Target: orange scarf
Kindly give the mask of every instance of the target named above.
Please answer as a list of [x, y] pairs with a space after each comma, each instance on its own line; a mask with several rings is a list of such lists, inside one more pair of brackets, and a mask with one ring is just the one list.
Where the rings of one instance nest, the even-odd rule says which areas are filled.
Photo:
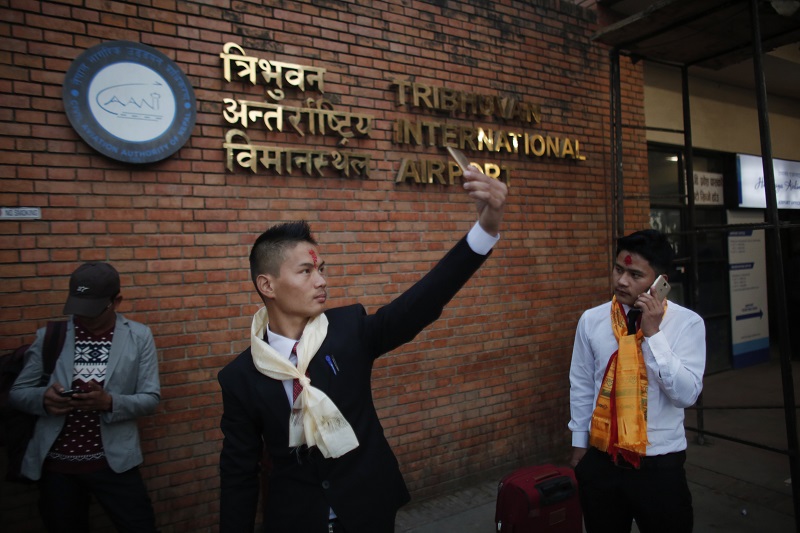
[[[626, 315], [622, 306], [613, 296], [611, 308], [611, 322], [613, 331], [620, 348], [610, 357], [591, 422], [590, 435], [590, 445], [610, 454], [615, 461], [619, 455], [634, 466], [639, 467], [641, 457], [646, 454], [647, 440], [647, 393], [648, 385], [646, 367], [644, 363], [641, 346], [644, 336], [640, 329], [636, 334], [627, 335]], [[664, 299], [665, 310], [667, 304]]]

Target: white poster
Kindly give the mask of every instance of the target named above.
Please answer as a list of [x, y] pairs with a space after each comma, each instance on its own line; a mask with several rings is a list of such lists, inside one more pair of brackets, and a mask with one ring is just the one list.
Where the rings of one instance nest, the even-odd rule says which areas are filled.
[[[737, 168], [739, 192], [738, 207], [753, 208], [766, 208], [766, 196], [762, 157], [738, 154], [737, 159]], [[800, 209], [800, 162], [773, 159], [773, 168], [777, 205], [779, 209]]]
[[[733, 368], [740, 368], [769, 360], [769, 333], [765, 236], [764, 230], [741, 230], [728, 232], [728, 249], [733, 357]], [[763, 223], [763, 212], [741, 211], [727, 211], [727, 224], [750, 224]]]
[[700, 171], [694, 171], [694, 193], [696, 205], [724, 205], [723, 192], [723, 174]]

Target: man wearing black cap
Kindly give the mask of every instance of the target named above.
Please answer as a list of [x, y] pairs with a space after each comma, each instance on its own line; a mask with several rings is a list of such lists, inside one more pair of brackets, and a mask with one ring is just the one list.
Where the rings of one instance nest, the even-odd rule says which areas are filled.
[[45, 327], [38, 330], [36, 339], [26, 354], [26, 363], [10, 392], [10, 403], [16, 408], [39, 416], [34, 435], [29, 444], [22, 465], [22, 474], [33, 480], [40, 480], [40, 512], [48, 531], [89, 531], [89, 498], [92, 494], [106, 511], [119, 531], [140, 532], [156, 532], [153, 509], [138, 468], [142, 461], [136, 418], [153, 412], [161, 397], [156, 351], [151, 329], [116, 313], [122, 300], [119, 273], [108, 263], [85, 263], [72, 273], [64, 315], [73, 315], [67, 326], [65, 342], [47, 385], [40, 386]]

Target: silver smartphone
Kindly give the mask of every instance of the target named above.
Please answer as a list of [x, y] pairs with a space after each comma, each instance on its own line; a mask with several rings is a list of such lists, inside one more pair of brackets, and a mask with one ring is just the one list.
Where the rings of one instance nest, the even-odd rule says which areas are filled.
[[662, 300], [666, 297], [669, 292], [671, 287], [663, 275], [659, 275], [651, 287], [651, 289], [655, 290], [655, 294], [658, 299]]
[[462, 151], [456, 148], [447, 145], [447, 149], [450, 154], [457, 163], [463, 172], [466, 172], [470, 165], [470, 163], [468, 159]]

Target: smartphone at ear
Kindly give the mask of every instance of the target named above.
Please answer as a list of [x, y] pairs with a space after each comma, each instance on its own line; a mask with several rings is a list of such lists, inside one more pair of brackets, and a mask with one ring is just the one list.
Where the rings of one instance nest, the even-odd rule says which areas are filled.
[[651, 290], [654, 290], [656, 296], [659, 300], [663, 300], [667, 295], [671, 288], [669, 284], [663, 275], [659, 275], [651, 287]]

